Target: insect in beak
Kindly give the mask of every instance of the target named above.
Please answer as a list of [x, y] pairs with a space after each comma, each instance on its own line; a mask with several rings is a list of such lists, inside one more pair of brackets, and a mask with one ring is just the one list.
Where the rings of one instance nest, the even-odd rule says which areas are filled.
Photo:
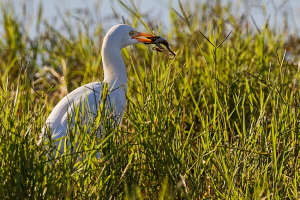
[[145, 41], [144, 44], [155, 44], [159, 47], [153, 47], [152, 49], [157, 51], [159, 52], [163, 52], [164, 50], [164, 48], [160, 45], [163, 44], [173, 56], [174, 57], [177, 55], [170, 49], [168, 41], [164, 38], [160, 36], [152, 36], [150, 37], [145, 37], [151, 41]]

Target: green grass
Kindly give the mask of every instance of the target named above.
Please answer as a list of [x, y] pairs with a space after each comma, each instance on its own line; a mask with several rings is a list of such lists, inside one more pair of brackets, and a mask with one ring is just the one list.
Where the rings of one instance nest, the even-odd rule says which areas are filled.
[[[247, 25], [252, 21], [240, 20], [237, 15], [232, 17], [230, 5], [221, 8], [219, 1], [203, 4], [196, 2], [181, 5], [180, 10], [170, 10], [170, 29], [157, 28], [154, 32], [167, 38], [177, 55], [175, 59], [169, 59], [167, 53], [159, 53], [144, 45], [123, 49], [123, 56], [129, 76], [128, 104], [122, 125], [118, 128], [105, 127], [105, 137], [99, 138], [95, 137], [96, 128], [103, 119], [97, 119], [95, 124], [88, 127], [77, 124], [68, 137], [70, 144], [64, 156], [58, 157], [48, 149], [53, 143], [37, 146], [37, 140], [46, 118], [59, 99], [82, 84], [102, 80], [101, 56], [99, 56], [101, 40], [105, 34], [100, 23], [95, 29], [90, 29], [90, 24], [80, 21], [77, 27], [72, 27], [66, 18], [64, 22], [67, 31], [63, 34], [41, 17], [41, 11], [36, 30], [41, 33], [36, 39], [30, 39], [24, 29], [23, 23], [15, 14], [15, 10], [5, 2], [1, 4], [2, 16], [1, 27], [4, 31], [0, 41], [0, 89], [1, 93], [0, 98], [0, 199], [300, 199], [300, 137], [299, 130], [300, 98], [299, 89], [300, 73], [297, 66], [285, 60], [284, 36], [278, 34], [266, 25], [259, 30]], [[131, 17], [125, 21], [139, 30], [153, 30], [149, 23], [133, 8], [123, 5], [124, 12], [128, 12]], [[103, 155], [99, 160], [94, 157], [98, 151]], [[41, 23], [45, 25], [45, 31], [40, 30]]]

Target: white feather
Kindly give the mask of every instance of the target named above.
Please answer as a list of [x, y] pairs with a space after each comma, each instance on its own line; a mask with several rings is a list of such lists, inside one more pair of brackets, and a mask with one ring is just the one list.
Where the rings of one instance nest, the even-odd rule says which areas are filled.
[[[123, 115], [126, 104], [127, 74], [125, 65], [120, 54], [121, 49], [129, 45], [138, 44], [137, 40], [132, 38], [129, 34], [130, 31], [134, 31], [137, 33], [133, 28], [127, 25], [122, 24], [114, 26], [110, 29], [104, 38], [101, 52], [103, 61], [104, 77], [103, 82], [93, 82], [82, 86], [76, 89], [63, 98], [55, 107], [50, 114], [43, 129], [38, 143], [45, 139], [45, 134], [49, 129], [52, 135], [52, 139], [56, 139], [64, 137], [67, 135], [69, 128], [73, 127], [73, 121], [67, 121], [74, 116], [75, 109], [79, 106], [82, 111], [82, 106], [84, 106], [84, 113], [82, 113], [83, 121], [85, 124], [90, 119], [94, 119], [97, 114], [98, 109], [101, 102], [101, 95], [104, 82], [108, 84], [109, 95], [108, 97], [110, 105], [107, 105], [115, 117], [117, 125], [120, 123]], [[68, 127], [69, 124], [72, 127]]]

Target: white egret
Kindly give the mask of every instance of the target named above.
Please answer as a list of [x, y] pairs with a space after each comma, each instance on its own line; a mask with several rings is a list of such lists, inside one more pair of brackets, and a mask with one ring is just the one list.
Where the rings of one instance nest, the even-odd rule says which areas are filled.
[[[106, 103], [105, 105], [110, 107], [110, 111], [111, 111], [118, 125], [121, 121], [126, 103], [126, 96], [125, 96], [127, 85], [127, 74], [125, 65], [120, 54], [121, 49], [129, 45], [132, 45], [140, 43], [155, 43], [149, 38], [153, 38], [155, 35], [139, 32], [130, 26], [123, 24], [112, 26], [105, 36], [103, 41], [101, 55], [102, 55], [104, 74], [104, 78], [103, 82], [93, 82], [82, 86], [76, 89], [63, 98], [54, 108], [47, 119], [41, 133], [39, 143], [45, 138], [45, 134], [49, 129], [52, 135], [52, 139], [57, 139], [66, 136], [69, 129], [73, 122], [68, 121], [73, 114], [74, 116], [75, 108], [79, 106], [82, 111], [84, 105], [84, 119], [90, 118], [95, 118], [101, 101], [101, 94], [104, 83], [108, 85], [109, 94], [107, 99], [109, 99], [109, 105]], [[83, 120], [85, 124], [87, 120]]]

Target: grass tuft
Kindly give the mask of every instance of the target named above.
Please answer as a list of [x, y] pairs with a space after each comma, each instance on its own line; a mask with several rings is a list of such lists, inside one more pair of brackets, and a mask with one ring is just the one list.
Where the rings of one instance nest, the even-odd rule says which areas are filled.
[[[74, 89], [85, 83], [102, 80], [101, 56], [99, 56], [101, 40], [105, 33], [100, 23], [92, 30], [93, 25], [80, 19], [75, 27], [62, 15], [65, 32], [59, 30], [42, 16], [43, 7], [39, 8], [37, 26], [38, 37], [31, 39], [24, 29], [24, 22], [18, 18], [13, 7], [8, 3], [1, 3], [2, 19], [0, 26], [4, 31], [0, 41], [0, 72], [1, 76], [0, 115], [0, 199], [300, 199], [299, 171], [300, 167], [299, 103], [299, 67], [286, 59], [287, 51], [284, 47], [284, 37], [267, 27], [259, 28], [246, 18], [231, 15], [231, 4], [222, 6], [220, 1], [184, 3], [180, 2], [179, 10], [170, 10], [170, 30], [159, 29], [160, 35], [167, 38], [177, 55], [175, 59], [169, 59], [168, 54], [153, 51], [147, 46], [140, 45], [122, 50], [129, 77], [128, 103], [121, 127], [115, 129], [100, 116], [90, 126], [83, 126], [78, 122], [65, 140], [65, 152], [62, 156], [56, 151], [50, 151], [56, 141], [51, 141], [45, 145], [37, 145], [38, 138], [47, 116], [58, 100]], [[129, 5], [120, 0], [120, 4], [130, 16], [125, 21], [152, 31], [152, 24], [133, 4]], [[102, 137], [96, 137], [99, 124], [104, 125], [105, 133]], [[115, 11], [115, 18], [121, 19]], [[100, 152], [101, 158], [94, 156]]]

